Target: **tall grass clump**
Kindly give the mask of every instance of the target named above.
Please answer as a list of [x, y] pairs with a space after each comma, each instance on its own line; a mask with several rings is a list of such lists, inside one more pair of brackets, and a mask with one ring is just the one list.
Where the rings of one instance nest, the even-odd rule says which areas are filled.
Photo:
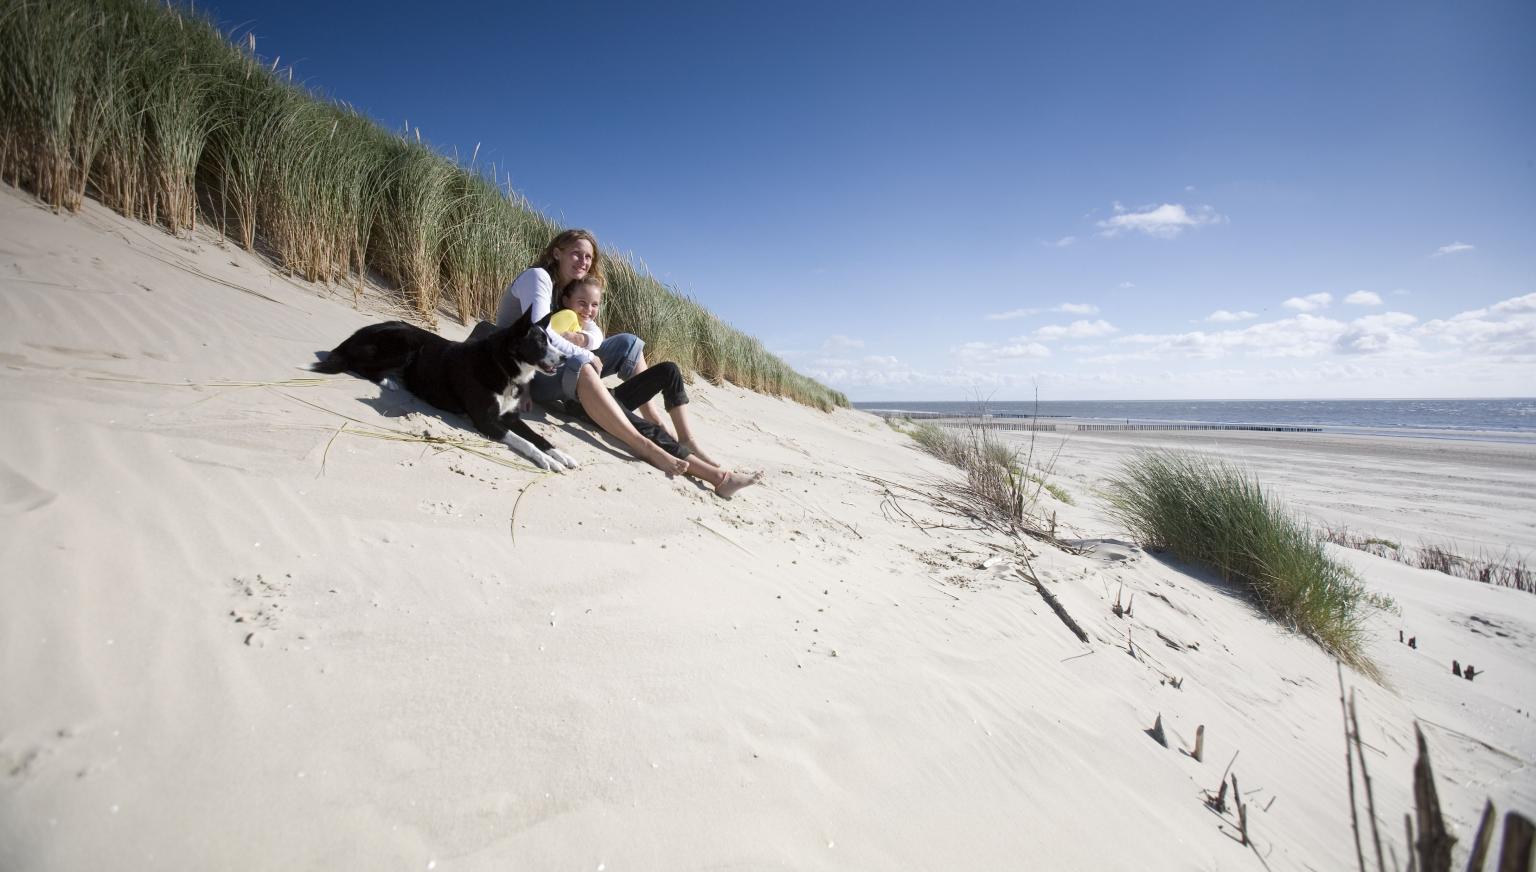
[[941, 460], [959, 468], [966, 476], [965, 493], [991, 516], [1017, 526], [1034, 527], [1027, 515], [1038, 497], [1039, 485], [1031, 487], [1031, 481], [1025, 470], [1030, 460], [1020, 457], [1017, 447], [996, 438], [983, 427], [972, 427], [957, 431], [927, 423], [913, 425], [906, 431], [923, 450]]
[[1326, 541], [1372, 554], [1379, 557], [1465, 579], [1536, 593], [1536, 573], [1529, 564], [1528, 557], [1508, 547], [1501, 553], [1480, 549], [1470, 554], [1453, 544], [1422, 544], [1416, 549], [1405, 548], [1399, 543], [1391, 540], [1354, 533], [1346, 527], [1323, 526], [1319, 533]]
[[476, 173], [464, 173], [456, 177], [452, 213], [443, 243], [442, 280], [443, 293], [462, 321], [493, 314], [499, 304], [501, 292], [513, 281], [522, 265], [533, 261], [546, 241], [558, 232], [551, 224], [499, 190], [494, 181]]
[[1123, 463], [1107, 489], [1111, 514], [1126, 526], [1138, 543], [1148, 548], [1167, 551], [1183, 561], [1208, 568], [1249, 591], [1266, 614], [1308, 636], [1337, 657], [1369, 673], [1373, 668], [1362, 651], [1363, 618], [1368, 596], [1349, 569], [1327, 558], [1321, 537], [1263, 489], [1257, 479], [1230, 464], [1193, 454], [1162, 451], [1144, 452]]
[[[243, 247], [270, 256], [283, 269], [313, 282], [352, 282], [358, 292], [370, 276], [391, 282], [407, 307], [429, 322], [448, 309], [462, 321], [493, 317], [504, 289], [561, 228], [500, 183], [494, 168], [488, 180], [471, 159], [467, 167], [422, 143], [419, 129], [397, 134], [292, 82], [292, 72], [258, 58], [253, 35], [235, 44], [192, 8], [148, 0], [10, 0], [0, 4], [0, 180], [30, 191], [55, 210], [77, 211], [88, 196], [121, 213], [182, 235], [206, 219]], [[707, 377], [826, 409], [848, 405], [846, 397], [794, 371], [752, 339], [621, 257], [609, 256], [611, 282], [605, 306], [608, 332], [633, 332], [647, 340], [651, 360], [674, 359], [685, 372], [701, 368]]]

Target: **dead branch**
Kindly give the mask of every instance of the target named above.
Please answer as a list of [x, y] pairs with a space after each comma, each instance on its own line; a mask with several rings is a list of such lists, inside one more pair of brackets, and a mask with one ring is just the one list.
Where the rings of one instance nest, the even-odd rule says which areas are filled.
[[1374, 803], [1374, 795], [1366, 761], [1363, 755], [1363, 746], [1358, 723], [1354, 692], [1350, 691], [1349, 712], [1356, 755], [1360, 765], [1362, 782], [1365, 788], [1367, 807], [1378, 865], [1378, 872], [1386, 872], [1386, 868]]
[[1020, 569], [1015, 569], [1016, 574], [1034, 586], [1037, 591], [1065, 625], [1085, 644], [1090, 643], [1087, 635], [1065, 609], [1056, 597], [1036, 578]]
[[1341, 711], [1343, 716], [1346, 758], [1346, 767], [1348, 782], [1352, 832], [1353, 832], [1359, 872], [1366, 872], [1365, 862], [1361, 842], [1358, 820], [1349, 717], [1349, 713], [1345, 697], [1345, 690], [1342, 672], [1342, 664], [1336, 660], [1340, 690]]

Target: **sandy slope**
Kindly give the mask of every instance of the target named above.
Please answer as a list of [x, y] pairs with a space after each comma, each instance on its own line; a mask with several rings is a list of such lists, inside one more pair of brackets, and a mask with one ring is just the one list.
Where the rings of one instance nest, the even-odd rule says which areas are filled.
[[[698, 386], [693, 409], [716, 456], [767, 469], [767, 482], [729, 502], [628, 460], [587, 432], [552, 421], [535, 423], [585, 465], [563, 476], [359, 434], [381, 430], [454, 434], [456, 425], [358, 379], [276, 385], [378, 312], [354, 309], [350, 295], [291, 283], [213, 238], [180, 241], [90, 207], [83, 216], [55, 217], [8, 190], [0, 195], [0, 498], [0, 868], [843, 869], [1261, 869], [1260, 862], [1200, 800], [1234, 754], [1258, 849], [1271, 868], [1338, 868], [1351, 863], [1336, 668], [1315, 646], [1268, 623], [1219, 586], [1110, 540], [1083, 557], [1033, 545], [1032, 565], [1093, 637], [1081, 645], [1013, 571], [1022, 559], [1013, 544], [973, 530], [913, 528], [875, 478], [910, 484], [948, 472], [878, 420], [850, 410], [827, 414], [727, 387]], [[1465, 829], [1484, 798], [1535, 810], [1532, 648], [1536, 598], [1340, 552], [1403, 607], [1380, 620], [1374, 648], [1392, 688], [1355, 677], [1381, 813], [1395, 841], [1408, 797], [1413, 717], [1426, 722], [1451, 819]], [[1176, 749], [1206, 725], [1205, 762], [1156, 746], [1143, 731], [1160, 712]], [[1090, 538], [1115, 531], [1082, 493], [1084, 507], [1054, 506]], [[1488, 670], [1472, 685], [1448, 676], [1450, 656]], [[1138, 595], [1129, 620], [1108, 611], [1120, 585]], [[916, 500], [899, 506], [924, 522], [954, 524]], [[1396, 643], [1399, 626], [1421, 638], [1416, 652]]]

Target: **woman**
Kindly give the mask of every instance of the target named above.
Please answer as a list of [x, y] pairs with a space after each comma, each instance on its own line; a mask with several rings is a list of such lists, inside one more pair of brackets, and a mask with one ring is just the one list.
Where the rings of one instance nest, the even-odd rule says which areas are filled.
[[[616, 372], [624, 380], [646, 370], [642, 341], [630, 333], [606, 337], [596, 350], [582, 349], [551, 330], [550, 343], [567, 356], [564, 366], [552, 376], [537, 375], [529, 387], [533, 400], [545, 406], [572, 399], [598, 427], [621, 441], [632, 453], [665, 472], [689, 474], [713, 485], [717, 494], [727, 497], [760, 479], [760, 475], [747, 476], [721, 469], [697, 454], [691, 435], [684, 426], [684, 457], [673, 456], [638, 431], [623, 408], [600, 382], [604, 372]], [[603, 276], [602, 258], [595, 239], [587, 230], [569, 229], [554, 237], [533, 266], [518, 276], [504, 294], [497, 312], [497, 325], [509, 325], [530, 308], [535, 321], [550, 313], [557, 292], [576, 280], [591, 278], [601, 283]]]

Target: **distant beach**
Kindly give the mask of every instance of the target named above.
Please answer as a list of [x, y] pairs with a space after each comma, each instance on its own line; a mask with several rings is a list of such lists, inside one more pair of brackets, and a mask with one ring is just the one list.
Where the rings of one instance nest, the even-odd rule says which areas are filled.
[[853, 403], [856, 408], [879, 414], [902, 413], [917, 417], [975, 417], [980, 414], [999, 419], [1051, 419], [1050, 423], [1222, 425], [1319, 428], [1330, 433], [1501, 441], [1536, 444], [1536, 398], [1494, 398], [1482, 399], [1285, 400], [1035, 401], [984, 402], [970, 401], [877, 401]]

